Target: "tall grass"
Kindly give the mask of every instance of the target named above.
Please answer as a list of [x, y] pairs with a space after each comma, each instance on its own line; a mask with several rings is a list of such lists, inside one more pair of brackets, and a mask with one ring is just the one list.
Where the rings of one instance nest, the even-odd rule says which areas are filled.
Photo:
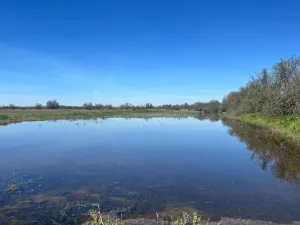
[[[156, 214], [157, 216], [157, 224], [166, 225], [188, 225], [186, 224], [193, 225], [207, 225], [209, 224], [209, 220], [207, 221], [203, 221], [200, 216], [196, 213], [189, 215], [190, 214], [184, 212], [182, 216], [182, 217], [179, 218], [175, 220], [168, 221], [164, 221], [160, 219], [158, 214]], [[89, 220], [82, 225], [122, 225], [129, 224], [124, 221], [120, 219], [112, 219], [108, 218], [104, 219], [100, 212], [100, 210], [96, 211], [97, 210], [93, 210], [89, 211]], [[221, 225], [221, 221], [217, 224]]]
[[2, 114], [2, 116], [0, 113], [0, 120], [8, 120], [10, 118], [6, 115]]
[[243, 115], [235, 116], [226, 116], [226, 117], [244, 122], [251, 124], [269, 128], [271, 131], [283, 134], [284, 135], [293, 139], [300, 140], [300, 116], [268, 116], [260, 114], [241, 114]]
[[105, 219], [103, 217], [100, 212], [101, 211], [92, 210], [90, 211], [89, 212], [89, 220], [86, 222], [82, 224], [85, 225], [122, 225], [124, 224], [122, 220], [118, 219], [110, 219], [109, 217]]

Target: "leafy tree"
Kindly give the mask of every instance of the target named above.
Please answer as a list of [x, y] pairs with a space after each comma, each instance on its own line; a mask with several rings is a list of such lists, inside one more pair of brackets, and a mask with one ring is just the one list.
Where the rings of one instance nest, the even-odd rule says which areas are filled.
[[223, 100], [222, 105], [222, 111], [238, 114], [247, 113], [262, 113], [268, 115], [299, 115], [300, 93], [300, 58], [293, 56], [286, 60], [281, 59], [280, 61], [273, 66], [271, 72], [264, 68], [257, 78], [253, 78], [246, 86], [242, 87], [237, 91], [229, 93]]
[[121, 105], [120, 104], [119, 108], [124, 109], [132, 109], [135, 107], [133, 105], [129, 103], [126, 103]]
[[53, 99], [55, 100], [51, 100], [47, 101], [46, 106], [47, 109], [59, 109], [60, 107], [60, 105], [57, 100]]
[[101, 109], [105, 107], [104, 106], [103, 104], [95, 104], [95, 108], [97, 109]]
[[150, 109], [154, 108], [152, 104], [150, 103], [146, 103], [145, 106], [146, 109]]
[[109, 109], [113, 109], [113, 106], [110, 104], [108, 104], [104, 106], [104, 108]]
[[16, 106], [12, 104], [9, 104], [8, 108], [9, 106], [9, 109], [16, 109]]
[[42, 109], [43, 107], [43, 105], [38, 103], [35, 103], [37, 104], [33, 107], [36, 109]]
[[93, 108], [93, 103], [91, 102], [87, 102], [83, 104], [83, 106], [85, 109], [92, 110]]

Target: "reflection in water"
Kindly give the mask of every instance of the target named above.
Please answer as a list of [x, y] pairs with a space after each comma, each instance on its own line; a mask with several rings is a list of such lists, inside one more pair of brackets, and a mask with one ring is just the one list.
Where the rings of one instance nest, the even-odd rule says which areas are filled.
[[[218, 117], [210, 118], [200, 116], [196, 118], [177, 118], [125, 119], [119, 118], [94, 120], [27, 122], [0, 127], [0, 223], [11, 220], [15, 223], [23, 224], [30, 221], [34, 224], [78, 224], [86, 219], [85, 213], [90, 209], [100, 206], [101, 211], [125, 218], [132, 217], [155, 217], [156, 212], [163, 216], [171, 215], [175, 216], [184, 211], [196, 211], [200, 214], [217, 220], [221, 217], [238, 217], [279, 221], [299, 220], [300, 194], [299, 190], [291, 187], [290, 183], [297, 184], [298, 158], [294, 155], [288, 156], [295, 146], [279, 138], [271, 139], [261, 130], [231, 121], [220, 121]], [[251, 155], [248, 147], [254, 154], [253, 159], [262, 159], [264, 171], [250, 159]], [[228, 134], [228, 130], [240, 138], [241, 142]], [[272, 174], [288, 182], [280, 183]], [[13, 191], [8, 187], [13, 183], [17, 189]]]
[[237, 136], [239, 140], [246, 144], [248, 149], [252, 151], [251, 159], [260, 161], [260, 165], [262, 170], [268, 170], [272, 171], [272, 174], [281, 181], [290, 183], [296, 185], [300, 185], [300, 143], [285, 139], [265, 129], [263, 129], [236, 121], [225, 119], [223, 119], [223, 123], [230, 127], [229, 134], [233, 136]]

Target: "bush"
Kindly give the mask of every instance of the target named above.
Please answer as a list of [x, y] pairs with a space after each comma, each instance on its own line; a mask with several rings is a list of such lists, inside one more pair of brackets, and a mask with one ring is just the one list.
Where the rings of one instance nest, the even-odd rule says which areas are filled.
[[6, 115], [0, 115], [0, 120], [7, 120], [9, 117]]
[[152, 104], [150, 103], [146, 103], [145, 106], [146, 109], [150, 109], [154, 108]]
[[97, 109], [101, 109], [105, 107], [104, 106], [103, 104], [95, 104], [95, 108]]
[[83, 107], [86, 109], [91, 110], [93, 109], [93, 104], [90, 102], [86, 102], [88, 103], [84, 103]]
[[46, 108], [49, 109], [59, 109], [60, 107], [60, 105], [57, 100], [53, 99], [55, 100], [49, 100], [46, 104]]
[[134, 107], [135, 106], [129, 103], [126, 103], [119, 106], [120, 109], [133, 109]]
[[10, 109], [16, 109], [16, 106], [12, 104], [11, 104], [7, 107]]
[[113, 106], [110, 104], [108, 104], [104, 106], [104, 108], [109, 109], [113, 109]]
[[222, 106], [222, 110], [227, 112], [236, 114], [251, 113], [262, 113], [266, 115], [300, 115], [299, 109], [300, 99], [300, 57], [294, 57], [294, 56], [286, 60], [281, 60], [273, 66], [271, 73], [269, 73], [267, 69], [263, 69], [257, 78], [253, 78], [245, 87], [241, 87], [239, 91], [233, 92], [223, 99]]
[[42, 109], [43, 107], [43, 105], [38, 103], [35, 103], [37, 104], [33, 107], [36, 109]]

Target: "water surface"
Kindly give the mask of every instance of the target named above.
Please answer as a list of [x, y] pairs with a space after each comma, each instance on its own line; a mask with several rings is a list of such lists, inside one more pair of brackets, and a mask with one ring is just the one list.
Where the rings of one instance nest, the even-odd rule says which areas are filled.
[[[218, 219], [225, 216], [269, 220], [280, 222], [287, 222], [300, 219], [299, 209], [300, 205], [299, 174], [300, 160], [299, 145], [275, 136], [264, 130], [231, 121], [215, 121], [192, 118], [179, 119], [172, 118], [133, 119], [112, 118], [104, 120], [93, 120], [42, 122], [27, 122], [0, 127], [0, 200], [0, 223], [11, 220], [49, 224], [53, 221], [64, 224], [79, 224], [84, 220], [83, 213], [99, 204], [102, 212], [112, 212], [118, 216], [123, 213], [123, 217], [153, 217], [157, 211], [162, 215], [172, 214], [174, 210], [195, 211], [213, 219]], [[11, 184], [18, 186], [16, 191], [8, 190]]]

